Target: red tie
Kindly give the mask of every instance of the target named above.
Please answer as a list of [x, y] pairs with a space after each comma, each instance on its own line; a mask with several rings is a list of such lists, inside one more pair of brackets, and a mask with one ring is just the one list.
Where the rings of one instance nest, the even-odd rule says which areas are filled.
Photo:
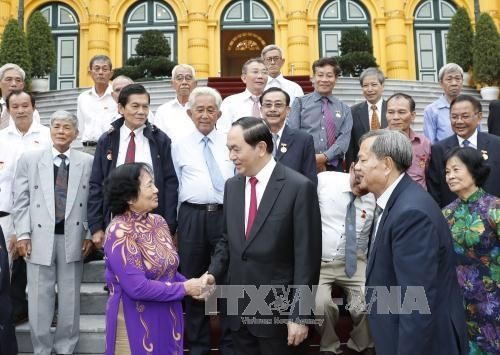
[[135, 134], [132, 130], [130, 134], [130, 139], [127, 150], [125, 159], [125, 163], [134, 163], [135, 161], [135, 153], [136, 147], [134, 138], [135, 136]]
[[256, 185], [258, 181], [255, 177], [251, 177], [249, 180], [251, 186], [250, 201], [249, 211], [248, 215], [247, 228], [245, 236], [245, 239], [248, 239], [253, 223], [257, 213], [257, 202], [256, 189]]

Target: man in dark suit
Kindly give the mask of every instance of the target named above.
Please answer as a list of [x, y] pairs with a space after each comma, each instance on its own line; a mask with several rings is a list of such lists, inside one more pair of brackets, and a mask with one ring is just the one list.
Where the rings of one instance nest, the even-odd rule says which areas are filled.
[[171, 142], [166, 134], [147, 121], [150, 103], [150, 95], [141, 84], [131, 84], [121, 90], [118, 101], [118, 111], [124, 116], [112, 122], [110, 130], [102, 135], [98, 140], [89, 184], [88, 221], [93, 240], [96, 245], [100, 246], [104, 239], [104, 231], [110, 220], [110, 212], [108, 206], [103, 199], [102, 183], [112, 170], [122, 164], [130, 162], [145, 162], [152, 166], [156, 185], [159, 190], [159, 204], [155, 211], [166, 219], [172, 235], [176, 232], [177, 220], [178, 182], [171, 156]]
[[[229, 317], [235, 354], [303, 354], [307, 352], [304, 341], [308, 333], [307, 323], [311, 316], [302, 313], [298, 304], [288, 309], [290, 314], [286, 315], [272, 307], [287, 299], [276, 295], [284, 293], [289, 285], [298, 285], [305, 288], [310, 288], [318, 283], [321, 256], [321, 219], [315, 186], [310, 180], [272, 158], [272, 136], [264, 121], [254, 117], [244, 117], [235, 122], [229, 132], [227, 140], [230, 156], [239, 174], [226, 182], [224, 197], [224, 217], [223, 236], [217, 246], [207, 276], [208, 284], [221, 283], [227, 270], [229, 285], [241, 285], [246, 294], [239, 301], [237, 314]], [[273, 315], [267, 315], [257, 312], [243, 316], [243, 311], [248, 309], [250, 303], [249, 288], [263, 285], [272, 285], [265, 303]], [[308, 301], [312, 307], [313, 297], [309, 292], [310, 297], [304, 297], [301, 301]]]
[[362, 135], [373, 129], [387, 128], [386, 112], [387, 108], [386, 101], [382, 99], [385, 79], [383, 72], [377, 68], [366, 68], [360, 76], [360, 83], [363, 95], [366, 101], [351, 106], [351, 111], [353, 119], [353, 126], [351, 132], [351, 137], [349, 147], [346, 156], [346, 167], [350, 167], [351, 163], [355, 162], [359, 149], [359, 141]]
[[362, 138], [355, 171], [361, 178], [360, 187], [373, 193], [377, 200], [366, 275], [368, 318], [377, 354], [390, 355], [402, 354], [410, 355], [467, 354], [467, 345], [465, 327], [465, 317], [455, 269], [455, 258], [450, 230], [437, 205], [425, 191], [405, 173], [412, 161], [411, 145], [406, 136], [397, 131], [378, 130], [366, 133]]
[[284, 124], [290, 109], [289, 105], [290, 101], [290, 97], [288, 93], [280, 88], [272, 87], [265, 91], [260, 97], [261, 110], [262, 116], [268, 123], [273, 137], [273, 155], [276, 160], [307, 177], [317, 186], [317, 179], [314, 143], [312, 136], [302, 131], [293, 129]]
[[431, 146], [431, 157], [427, 180], [428, 190], [439, 205], [440, 207], [444, 207], [457, 198], [455, 194], [451, 192], [445, 180], [445, 155], [451, 148], [458, 147], [471, 147], [480, 151], [491, 171], [483, 187], [488, 192], [496, 196], [500, 196], [500, 185], [497, 180], [500, 176], [500, 138], [492, 134], [478, 132], [477, 127], [481, 120], [482, 114], [481, 103], [474, 97], [467, 95], [458, 95], [450, 104], [450, 117], [452, 130], [455, 134]]
[[10, 280], [8, 253], [2, 229], [0, 226], [0, 354], [5, 355], [13, 355], [17, 354], [17, 344], [13, 316], [13, 308], [11, 299], [9, 294]]
[[489, 106], [488, 127], [488, 132], [495, 135], [500, 136], [500, 100], [494, 100], [490, 102]]

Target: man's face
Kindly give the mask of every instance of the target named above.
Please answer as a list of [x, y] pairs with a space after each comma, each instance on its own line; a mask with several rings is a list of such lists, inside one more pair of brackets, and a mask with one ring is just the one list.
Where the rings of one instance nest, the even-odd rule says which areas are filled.
[[68, 120], [55, 120], [50, 128], [50, 132], [52, 141], [55, 148], [60, 152], [64, 152], [69, 149], [70, 145], [77, 136], [78, 132], [77, 128]]
[[263, 98], [262, 104], [260, 109], [262, 114], [262, 117], [267, 120], [270, 126], [274, 129], [276, 128], [277, 130], [281, 129], [290, 110], [290, 107], [286, 103], [286, 97], [282, 92], [276, 91], [267, 93]]
[[370, 192], [369, 191], [360, 187], [361, 179], [360, 175], [355, 170], [355, 163], [352, 163], [350, 169], [349, 168], [350, 180], [350, 185], [352, 193], [357, 196], [363, 196]]
[[227, 146], [229, 150], [229, 158], [234, 164], [239, 174], [246, 176], [255, 176], [260, 169], [261, 163], [264, 156], [266, 154], [265, 149], [265, 143], [261, 142], [254, 147], [253, 147], [244, 141], [243, 130], [240, 126], [233, 126], [230, 130], [227, 137]]
[[147, 119], [149, 112], [149, 100], [147, 94], [133, 94], [128, 97], [127, 103], [124, 107], [120, 104], [118, 104], [118, 109], [119, 113], [123, 115], [125, 120], [125, 124], [129, 129], [134, 130], [144, 125]]
[[111, 70], [111, 66], [109, 62], [105, 60], [98, 60], [93, 62], [92, 67], [88, 70], [95, 85], [107, 85], [113, 74], [113, 71]]
[[372, 152], [371, 147], [376, 138], [372, 137], [364, 140], [361, 144], [358, 156], [358, 161], [355, 166], [355, 171], [360, 180], [359, 181], [359, 188], [374, 193], [377, 198], [383, 193], [387, 181], [388, 169], [387, 165], [384, 159], [378, 159], [376, 155]]
[[241, 75], [241, 80], [246, 84], [246, 88], [254, 95], [261, 95], [267, 83], [268, 71], [265, 65], [257, 62], [252, 62], [246, 67], [246, 72]]
[[132, 84], [132, 82], [128, 80], [123, 79], [121, 80], [115, 80], [112, 84], [112, 92], [111, 94], [115, 102], [118, 102], [118, 98], [121, 91], [124, 87], [130, 84]]
[[263, 59], [268, 70], [270, 76], [274, 78], [278, 76], [285, 61], [282, 57], [279, 50], [273, 49], [264, 54]]
[[173, 86], [176, 92], [178, 97], [181, 96], [188, 97], [192, 91], [196, 86], [196, 81], [193, 76], [191, 72], [188, 68], [180, 67], [176, 70], [176, 73], [173, 79]]
[[4, 99], [13, 91], [20, 90], [24, 90], [24, 82], [21, 75], [18, 71], [14, 69], [10, 69], [5, 72], [3, 77], [0, 81], [0, 87], [2, 92], [2, 96]]
[[450, 116], [452, 131], [463, 139], [467, 139], [472, 136], [481, 120], [482, 114], [481, 112], [475, 112], [474, 108], [472, 103], [468, 101], [462, 101], [454, 104], [451, 109]]
[[197, 95], [194, 106], [187, 110], [187, 114], [190, 116], [196, 127], [202, 134], [206, 136], [213, 130], [218, 119], [221, 115], [221, 111], [217, 107], [215, 99], [212, 95]]
[[34, 108], [32, 104], [30, 96], [26, 92], [22, 92], [17, 95], [12, 95], [9, 99], [9, 112], [12, 117], [17, 127], [24, 124], [32, 125]]
[[316, 92], [323, 96], [327, 96], [331, 94], [335, 85], [337, 79], [334, 71], [334, 67], [330, 65], [326, 65], [322, 67], [316, 67], [314, 75], [312, 79], [313, 85]]
[[402, 97], [396, 97], [387, 102], [387, 109], [386, 116], [388, 124], [388, 128], [392, 130], [398, 130], [404, 133], [408, 134], [410, 127], [414, 120], [416, 115], [415, 111], [411, 112], [410, 109], [410, 105], [409, 101]]
[[375, 75], [365, 76], [362, 86], [362, 91], [365, 98], [370, 104], [376, 104], [381, 98], [384, 90], [384, 86], [380, 83]]
[[440, 84], [446, 96], [450, 98], [454, 98], [458, 96], [462, 89], [463, 84], [463, 80], [462, 75], [458, 72], [449, 72], [444, 75], [442, 81], [441, 79]]

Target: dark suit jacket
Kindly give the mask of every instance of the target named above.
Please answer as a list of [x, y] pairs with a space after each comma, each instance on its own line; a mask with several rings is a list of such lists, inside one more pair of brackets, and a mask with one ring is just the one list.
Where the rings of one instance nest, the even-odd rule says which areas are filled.
[[[271, 176], [260, 203], [249, 237], [245, 240], [245, 189], [246, 177], [238, 175], [226, 181], [224, 198], [224, 224], [223, 236], [217, 245], [208, 272], [214, 275], [218, 283], [222, 281], [227, 270], [228, 283], [232, 285], [279, 285], [283, 286], [294, 285], [304, 285], [310, 287], [318, 284], [321, 258], [321, 221], [318, 200], [315, 186], [309, 179], [278, 162]], [[255, 337], [286, 337], [287, 333], [286, 318], [284, 324], [246, 324], [247, 328]], [[230, 327], [234, 332], [240, 328], [242, 312], [248, 304], [248, 298], [239, 299], [238, 316], [230, 316]], [[300, 315], [297, 305], [288, 318], [295, 320], [309, 317]], [[271, 291], [268, 305], [275, 300]], [[257, 318], [266, 318], [258, 315]]]
[[280, 143], [276, 153], [275, 159], [285, 165], [307, 177], [317, 186], [317, 176], [314, 143], [312, 136], [302, 131], [293, 129], [285, 125], [280, 139]]
[[15, 333], [15, 329], [13, 319], [13, 313], [12, 302], [9, 294], [10, 282], [10, 277], [8, 255], [3, 232], [0, 226], [0, 354], [5, 355], [13, 355], [17, 354], [17, 345]]
[[[442, 209], [443, 208], [457, 198], [457, 195], [451, 192], [445, 180], [445, 155], [451, 149], [460, 146], [456, 134], [449, 137], [431, 146], [431, 158], [427, 178], [427, 189]], [[486, 162], [490, 167], [490, 173], [483, 187], [485, 191], [500, 198], [500, 184], [498, 180], [500, 176], [500, 137], [486, 133], [478, 132], [477, 144], [479, 150], [486, 152], [488, 158]]]
[[[88, 202], [88, 221], [90, 230], [92, 234], [101, 229], [104, 231], [110, 220], [110, 211], [108, 205], [104, 203], [102, 185], [104, 180], [116, 166], [120, 137], [120, 128], [124, 123], [124, 117], [116, 120], [111, 124], [112, 128], [99, 138], [94, 157], [92, 171], [89, 184], [90, 186]], [[165, 218], [172, 234], [176, 232], [177, 222], [178, 182], [171, 156], [171, 142], [166, 134], [147, 121], [144, 131], [144, 135], [149, 141], [154, 174], [155, 184], [159, 191], [159, 206], [153, 211]]]
[[489, 107], [488, 126], [488, 132], [495, 135], [500, 136], [500, 100], [495, 100], [491, 102], [490, 103]]
[[[351, 107], [351, 111], [353, 119], [353, 126], [351, 132], [351, 137], [349, 146], [348, 150], [346, 154], [346, 170], [350, 167], [351, 163], [357, 160], [357, 155], [359, 151], [359, 141], [362, 135], [369, 131], [370, 127], [368, 111], [368, 105], [367, 101], [366, 101], [356, 104]], [[384, 99], [382, 103], [381, 124], [382, 129], [387, 127], [386, 110], [387, 112], [387, 104]]]
[[[377, 354], [390, 355], [413, 355], [467, 354], [467, 337], [465, 325], [465, 312], [455, 270], [456, 259], [452, 245], [452, 238], [448, 225], [436, 203], [421, 187], [405, 174], [391, 195], [380, 220], [374, 244], [368, 260], [366, 281], [367, 291], [368, 318]], [[384, 304], [391, 303], [383, 292], [372, 292], [375, 286], [382, 287], [386, 292], [390, 286], [401, 286], [401, 299], [393, 304], [404, 305], [407, 301], [410, 309], [428, 309], [427, 313], [415, 311], [406, 313], [388, 312]], [[426, 293], [415, 293], [408, 286], [417, 286]], [[392, 295], [399, 295], [398, 290], [393, 290]], [[409, 301], [414, 296], [417, 301]]]

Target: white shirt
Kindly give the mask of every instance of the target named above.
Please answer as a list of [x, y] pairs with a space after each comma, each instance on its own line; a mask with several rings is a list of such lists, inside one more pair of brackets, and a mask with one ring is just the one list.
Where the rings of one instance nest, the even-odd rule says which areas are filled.
[[[323, 172], [318, 175], [318, 189], [317, 187], [322, 223], [322, 260], [326, 261], [339, 260], [337, 259], [345, 260], [345, 222], [347, 211], [347, 207], [350, 201], [350, 175], [345, 173], [335, 172]], [[358, 254], [366, 254], [367, 247], [370, 234], [375, 206], [375, 199], [373, 194], [370, 193], [363, 196], [359, 196], [353, 201], [356, 209], [356, 241]]]
[[70, 153], [71, 153], [70, 149], [62, 153], [58, 151], [55, 147], [52, 146], [52, 153], [54, 165], [55, 165], [59, 168], [61, 166], [62, 160], [59, 156], [60, 154], [64, 154], [66, 157], [65, 162], [66, 166], [70, 164]]
[[102, 133], [106, 131], [105, 127], [109, 127], [111, 118], [117, 110], [117, 104], [113, 99], [111, 95], [112, 91], [112, 87], [110, 83], [103, 96], [98, 96], [95, 90], [95, 87], [81, 93], [78, 97], [77, 115], [78, 121], [79, 137], [82, 142], [91, 141], [97, 142]]
[[[374, 231], [374, 237], [378, 231], [378, 227], [382, 216], [385, 212], [385, 208], [389, 199], [393, 192], [396, 187], [405, 175], [406, 174], [402, 173], [382, 194], [376, 201], [376, 203], [379, 207], [383, 209], [383, 211], [380, 215], [377, 221], [375, 221], [376, 225], [376, 227]], [[374, 243], [374, 240], [371, 242]]]
[[[136, 147], [135, 154], [135, 162], [141, 162], [149, 164], [153, 169], [152, 159], [150, 149], [149, 141], [144, 135], [144, 131], [145, 125], [144, 125], [134, 130], [135, 135], [134, 139]], [[117, 167], [125, 163], [126, 154], [130, 140], [130, 134], [132, 131], [124, 123], [120, 128], [120, 135], [119, 148], [116, 165]]]
[[[275, 160], [271, 158], [267, 164], [254, 176], [258, 181], [256, 185], [257, 208], [258, 210], [263, 195], [276, 164]], [[245, 194], [245, 231], [246, 233], [248, 222], [249, 210], [250, 206], [251, 190], [250, 177], [246, 177]]]
[[217, 128], [221, 133], [227, 134], [231, 127], [232, 123], [242, 117], [253, 116], [253, 108], [254, 102], [251, 98], [252, 94], [247, 88], [245, 91], [240, 93], [229, 96], [224, 99], [222, 103], [221, 108], [222, 115], [217, 122]]
[[[477, 143], [478, 131], [476, 130], [474, 130], [474, 132], [467, 140], [470, 142], [469, 147], [476, 149], [477, 149]], [[465, 139], [457, 135], [456, 134], [459, 144], [460, 147], [464, 147], [463, 143]]]
[[296, 97], [300, 97], [304, 95], [302, 88], [299, 84], [287, 79], [280, 73], [276, 78], [272, 78], [269, 74], [267, 84], [265, 90], [270, 89], [268, 88], [275, 87], [280, 88], [287, 92], [290, 97], [290, 107], [292, 106], [293, 102]]
[[[378, 117], [379, 119], [380, 125], [382, 121], [381, 117], [382, 113], [382, 107], [383, 99], [381, 98], [376, 104]], [[373, 111], [371, 108], [372, 104], [371, 103], [367, 101], [367, 105], [369, 121], [370, 127], [371, 127], [373, 112]]]
[[[179, 183], [179, 203], [188, 202], [198, 204], [204, 204], [223, 203], [223, 192], [219, 192], [214, 189], [203, 153], [205, 143], [203, 142], [204, 135], [196, 129], [183, 139], [175, 142], [172, 146], [172, 157]], [[234, 165], [229, 159], [229, 153], [226, 143], [226, 136], [214, 129], [207, 137], [210, 139], [208, 144], [216, 161], [223, 178], [226, 180], [234, 175]]]
[[187, 113], [187, 109], [189, 109], [189, 102], [185, 106], [181, 105], [177, 98], [172, 100], [159, 106], [152, 122], [160, 129], [167, 134], [168, 137], [174, 142], [185, 137], [195, 130], [195, 126], [191, 119]]
[[[13, 119], [11, 115], [9, 114], [8, 113], [6, 103], [2, 96], [1, 98], [0, 96], [0, 104], [2, 108], [0, 115], [2, 116], [2, 121], [5, 116], [8, 115], [8, 126], [13, 125], [15, 124]], [[33, 122], [40, 124], [40, 115], [37, 109], [35, 109], [33, 113]], [[2, 129], [0, 126], [0, 130]]]

